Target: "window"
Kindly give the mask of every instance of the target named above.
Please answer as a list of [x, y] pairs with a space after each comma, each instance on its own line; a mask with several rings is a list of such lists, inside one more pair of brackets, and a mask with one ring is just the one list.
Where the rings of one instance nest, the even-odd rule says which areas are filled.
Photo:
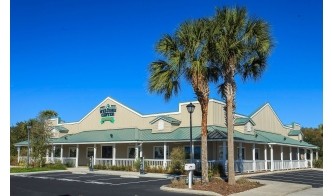
[[[164, 159], [164, 146], [154, 146], [154, 159]], [[169, 156], [169, 149], [167, 145], [166, 152], [166, 158], [170, 157]]]
[[[245, 160], [245, 149], [246, 148], [242, 147], [242, 160]], [[240, 153], [239, 149], [241, 148], [237, 147], [237, 159], [240, 159]]]
[[259, 148], [255, 148], [255, 160], [259, 160], [260, 158], [260, 153]]
[[69, 157], [76, 157], [76, 147], [69, 147]]
[[135, 147], [128, 147], [128, 152], [127, 150], [128, 154], [128, 158], [135, 158]]
[[247, 132], [251, 132], [252, 131], [252, 127], [251, 123], [247, 123], [245, 126], [245, 131]]
[[[201, 147], [199, 146], [194, 146], [194, 159], [201, 159]], [[186, 159], [190, 159], [190, 148], [189, 146], [185, 146], [185, 157]]]
[[[223, 146], [219, 146], [219, 159], [222, 160], [223, 158], [223, 152], [224, 154], [223, 150]], [[226, 155], [226, 160], [228, 160], [228, 148], [226, 145], [226, 153], [225, 151]]]
[[[60, 157], [61, 152], [61, 148], [58, 146], [56, 146], [55, 149], [54, 153], [54, 157]], [[75, 156], [76, 156], [76, 155], [75, 154]]]
[[102, 158], [112, 158], [112, 146], [102, 146]]
[[164, 121], [163, 120], [159, 120], [158, 123], [158, 130], [160, 131], [164, 129]]
[[86, 157], [89, 158], [92, 156], [94, 156], [94, 148], [92, 147], [87, 147], [87, 152]]

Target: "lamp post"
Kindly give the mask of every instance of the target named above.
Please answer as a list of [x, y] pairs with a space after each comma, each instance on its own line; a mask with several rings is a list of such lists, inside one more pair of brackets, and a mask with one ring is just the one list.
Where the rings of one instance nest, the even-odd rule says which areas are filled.
[[[194, 149], [192, 143], [192, 113], [193, 113], [195, 109], [195, 105], [194, 105], [191, 103], [186, 106], [188, 113], [189, 111], [190, 117], [190, 163], [193, 163], [193, 159], [194, 157], [193, 152], [194, 154]], [[192, 188], [193, 170], [190, 170], [189, 177], [189, 188]]]
[[31, 126], [29, 125], [27, 126], [28, 136], [28, 147], [27, 162], [27, 168], [29, 166], [30, 162], [30, 134]]

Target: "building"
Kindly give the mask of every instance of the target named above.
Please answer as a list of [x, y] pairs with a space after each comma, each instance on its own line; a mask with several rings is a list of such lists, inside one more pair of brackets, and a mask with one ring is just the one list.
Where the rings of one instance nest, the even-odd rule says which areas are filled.
[[[89, 157], [93, 156], [94, 165], [132, 165], [136, 159], [142, 156], [149, 165], [167, 167], [170, 162], [169, 155], [172, 149], [179, 146], [184, 148], [188, 159], [190, 150], [190, 116], [186, 107], [189, 103], [180, 103], [177, 112], [143, 115], [111, 98], [107, 97], [91, 111], [78, 122], [63, 123], [59, 118], [51, 119], [53, 129], [51, 142], [52, 147], [46, 158], [48, 162], [58, 160], [64, 163], [71, 163], [76, 166], [87, 166]], [[235, 114], [234, 127], [234, 146], [235, 168], [237, 172], [244, 172], [266, 170], [277, 170], [312, 167], [315, 152], [318, 160], [318, 147], [303, 141], [303, 135], [299, 124], [284, 125], [270, 105], [267, 103], [251, 114], [247, 115]], [[216, 163], [227, 164], [227, 130], [225, 124], [224, 102], [210, 99], [208, 109], [208, 159], [209, 167]], [[194, 159], [198, 166], [200, 161], [201, 110], [198, 101], [193, 101], [196, 108], [192, 115], [192, 134], [194, 150]], [[27, 147], [27, 140], [16, 144], [19, 153], [21, 147]], [[19, 154], [19, 160], [25, 159]]]

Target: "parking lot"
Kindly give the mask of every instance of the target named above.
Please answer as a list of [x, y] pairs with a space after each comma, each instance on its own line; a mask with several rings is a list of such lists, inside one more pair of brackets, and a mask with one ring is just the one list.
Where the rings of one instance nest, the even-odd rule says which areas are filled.
[[295, 171], [287, 172], [272, 174], [263, 175], [250, 177], [250, 179], [266, 180], [275, 181], [286, 182], [290, 183], [305, 184], [312, 185], [313, 188], [318, 188], [323, 187], [323, 171], [317, 170], [304, 170], [300, 171]]
[[63, 172], [59, 173], [28, 174], [12, 175], [11, 178], [11, 185], [10, 189], [11, 195], [67, 195], [65, 196], [74, 195], [82, 196], [87, 195], [158, 195], [186, 195], [166, 192], [160, 190], [160, 186], [171, 183], [171, 179], [161, 178], [152, 178], [133, 176], [123, 176], [102, 174], [86, 173], [80, 173]]

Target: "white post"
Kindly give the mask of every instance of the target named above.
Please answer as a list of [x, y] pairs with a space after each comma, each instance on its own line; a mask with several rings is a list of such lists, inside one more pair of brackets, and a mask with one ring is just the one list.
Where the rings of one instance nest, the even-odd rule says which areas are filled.
[[255, 158], [255, 143], [253, 143], [252, 152], [252, 156], [253, 164], [252, 162], [253, 170], [254, 171], [256, 171], [256, 168], [255, 161], [256, 163]]
[[281, 144], [280, 148], [281, 146], [281, 156], [280, 154], [281, 158], [281, 168], [283, 171], [284, 167], [283, 154], [283, 147]]
[[289, 169], [293, 169], [292, 156], [292, 148], [290, 145], [289, 149], [290, 153], [289, 151], [290, 163], [291, 167], [290, 165], [291, 168]]
[[116, 145], [114, 142], [113, 146], [113, 150], [112, 157], [113, 155], [112, 160], [112, 165], [115, 166], [116, 164]]
[[319, 158], [318, 154], [318, 150], [316, 150], [316, 160], [320, 159]]
[[138, 159], [138, 152], [139, 154], [138, 144], [136, 142], [135, 147], [135, 159]]
[[55, 146], [52, 145], [51, 150], [51, 162], [54, 163], [54, 152]]
[[264, 145], [264, 154], [265, 166], [265, 170], [267, 170], [268, 169], [267, 164], [267, 147], [268, 146]]
[[239, 145], [239, 153], [238, 157], [239, 155], [238, 159], [239, 158], [240, 172], [242, 173], [243, 172], [243, 168], [242, 161], [243, 163], [242, 158], [242, 142], [240, 142]]
[[311, 165], [310, 165], [312, 169], [313, 167], [313, 149], [310, 149], [310, 157]]
[[308, 167], [307, 154], [307, 149], [304, 149], [304, 157], [305, 163], [305, 167]]
[[164, 170], [166, 167], [166, 163], [167, 165], [166, 159], [167, 153], [166, 155], [167, 149], [166, 142], [164, 142], [164, 153], [163, 166]]
[[77, 144], [76, 149], [76, 169], [78, 166], [79, 152], [79, 144]]
[[300, 152], [298, 151], [300, 151], [298, 146], [297, 148], [297, 156], [298, 164], [298, 168], [300, 168]]
[[96, 165], [96, 159], [97, 151], [96, 144], [94, 144], [94, 150], [93, 161], [93, 165]]
[[18, 158], [17, 163], [21, 162], [20, 161], [20, 146], [18, 146], [17, 149], [18, 154]]
[[47, 147], [46, 152], [46, 163], [49, 163], [49, 149]]
[[61, 145], [60, 156], [61, 162], [63, 165], [63, 145]]
[[223, 156], [222, 158], [225, 164], [226, 161], [226, 141], [223, 141], [223, 147], [222, 145], [223, 152]]
[[271, 171], [274, 171], [274, 167], [273, 154], [273, 145], [270, 145], [270, 151], [271, 165]]

